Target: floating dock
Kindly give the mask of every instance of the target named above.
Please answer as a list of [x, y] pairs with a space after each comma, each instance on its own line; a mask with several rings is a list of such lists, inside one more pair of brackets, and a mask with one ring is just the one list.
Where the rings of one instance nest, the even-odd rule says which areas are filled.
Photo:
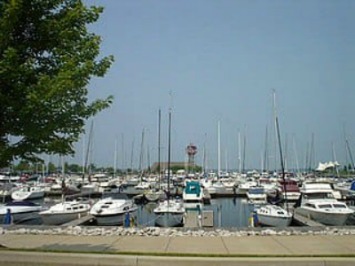
[[305, 226], [319, 227], [323, 227], [326, 225], [317, 222], [313, 220], [309, 217], [305, 215], [296, 208], [294, 211], [293, 219], [296, 224], [298, 225]]

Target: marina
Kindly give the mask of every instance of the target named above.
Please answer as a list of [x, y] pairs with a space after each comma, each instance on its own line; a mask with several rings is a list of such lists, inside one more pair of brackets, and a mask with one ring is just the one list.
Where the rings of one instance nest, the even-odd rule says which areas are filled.
[[[172, 226], [198, 228], [240, 228], [269, 225], [262, 223], [262, 219], [258, 219], [254, 213], [262, 215], [261, 209], [264, 215], [267, 210], [271, 211], [274, 208], [266, 208], [267, 204], [275, 203], [275, 192], [266, 187], [262, 187], [263, 182], [258, 182], [256, 177], [254, 182], [239, 180], [241, 191], [236, 184], [233, 191], [237, 192], [226, 195], [224, 190], [220, 195], [216, 190], [211, 196], [208, 189], [202, 186], [198, 189], [199, 193], [203, 191], [204, 198], [199, 198], [195, 200], [184, 200], [183, 194], [184, 186], [174, 186], [170, 194], [172, 198], [170, 203], [181, 202], [179, 211], [184, 211], [179, 215], [183, 219], [178, 223], [162, 222], [160, 211], [167, 207], [163, 205], [164, 199], [160, 196], [155, 200], [147, 200], [144, 195], [144, 190], [139, 189], [135, 191], [136, 184], [121, 180], [121, 185], [116, 186], [116, 191], [100, 192], [100, 182], [95, 184], [97, 191], [88, 192], [71, 195], [66, 195], [64, 201], [55, 189], [53, 193], [47, 188], [45, 197], [27, 201], [36, 203], [40, 207], [28, 217], [24, 217], [20, 220], [16, 219], [13, 224], [42, 225], [58, 224], [56, 225], [71, 224], [88, 226], [109, 225], [125, 226], [124, 220], [126, 212], [130, 213], [130, 219], [129, 226], [143, 227], [160, 226]], [[331, 225], [318, 220], [300, 208], [297, 200], [292, 200], [286, 203], [292, 214], [292, 222], [289, 226], [326, 226]], [[115, 198], [121, 198], [122, 196], [130, 200], [133, 207], [132, 211], [126, 210], [122, 209], [112, 221], [101, 222], [97, 220], [102, 213], [101, 209], [107, 208]], [[341, 201], [335, 206], [342, 207], [350, 205], [339, 224], [339, 218], [337, 225], [353, 225], [355, 221], [352, 208], [353, 202], [351, 197], [346, 197], [347, 194], [342, 194]], [[304, 181], [304, 184], [316, 184], [318, 196], [322, 187], [329, 183], [310, 181]], [[198, 183], [202, 185], [206, 182], [205, 178], [190, 184], [189, 191], [193, 191]], [[95, 212], [93, 206], [105, 198], [107, 204], [102, 204]], [[13, 200], [9, 197], [3, 197], [4, 203], [18, 202]], [[329, 184], [325, 194], [333, 194]], [[245, 182], [252, 184], [249, 191], [246, 187]], [[151, 190], [155, 183], [151, 182], [148, 186]], [[256, 195], [263, 195], [261, 200], [257, 200]], [[272, 181], [276, 184], [274, 186], [277, 190], [277, 181]], [[282, 199], [277, 205], [283, 204]], [[2, 216], [3, 221], [5, 214], [5, 210]], [[334, 191], [335, 195], [340, 191]], [[334, 199], [332, 203], [338, 203]], [[130, 191], [126, 195], [125, 191]], [[344, 193], [344, 189], [340, 192]]]

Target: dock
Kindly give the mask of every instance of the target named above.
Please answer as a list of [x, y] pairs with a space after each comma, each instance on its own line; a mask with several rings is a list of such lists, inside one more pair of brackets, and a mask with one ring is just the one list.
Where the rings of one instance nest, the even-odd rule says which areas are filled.
[[187, 211], [184, 218], [184, 227], [187, 228], [196, 228], [201, 227], [201, 222], [199, 218], [199, 214], [200, 215], [198, 211]]
[[313, 220], [308, 216], [303, 213], [298, 209], [296, 208], [294, 211], [293, 218], [294, 222], [298, 225], [305, 226], [319, 227], [323, 227], [326, 225], [317, 222]]

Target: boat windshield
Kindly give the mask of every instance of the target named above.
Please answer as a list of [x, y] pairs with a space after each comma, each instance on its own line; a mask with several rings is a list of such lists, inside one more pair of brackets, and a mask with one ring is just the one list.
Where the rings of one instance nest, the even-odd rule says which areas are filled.
[[322, 192], [320, 193], [309, 193], [304, 196], [308, 199], [334, 199], [334, 195], [331, 193], [325, 192], [327, 193]]
[[330, 204], [323, 204], [318, 206], [320, 207], [318, 208], [323, 209], [332, 208], [332, 205]]
[[344, 209], [347, 208], [345, 204], [334, 204], [332, 205], [336, 208], [340, 208]]
[[264, 193], [264, 189], [262, 188], [252, 188], [254, 189], [249, 189], [249, 194], [263, 194]]

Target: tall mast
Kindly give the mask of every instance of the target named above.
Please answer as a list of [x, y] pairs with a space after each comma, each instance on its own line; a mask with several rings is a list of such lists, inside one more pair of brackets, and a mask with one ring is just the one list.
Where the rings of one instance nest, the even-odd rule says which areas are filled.
[[296, 147], [296, 144], [294, 136], [293, 137], [293, 146], [295, 157], [297, 172], [298, 175], [300, 175], [299, 163], [298, 159], [298, 155]]
[[134, 150], [134, 138], [132, 142], [131, 152], [130, 165], [131, 173], [133, 173], [133, 164]]
[[220, 121], [218, 121], [218, 133], [217, 131], [218, 135], [218, 163], [217, 176], [219, 177], [221, 169], [221, 161], [220, 146]]
[[332, 141], [332, 154], [334, 166], [338, 179], [339, 177], [339, 173], [336, 156], [334, 147], [334, 143]]
[[241, 174], [242, 169], [241, 150], [241, 134], [239, 129], [238, 136], [238, 164], [239, 174]]
[[158, 116], [158, 170], [159, 172], [158, 177], [159, 181], [159, 185], [160, 187], [161, 179], [161, 160], [160, 156], [161, 148], [161, 109], [159, 109]]
[[143, 174], [143, 155], [144, 157], [143, 153], [144, 145], [143, 147], [144, 143], [144, 127], [142, 131], [141, 142], [141, 149], [140, 156], [139, 165], [139, 169], [141, 176], [141, 180], [142, 182]]
[[[283, 185], [285, 195], [285, 203], [287, 210], [288, 213], [289, 211], [289, 210], [287, 202], [287, 196], [286, 189], [285, 174], [284, 163], [282, 151], [282, 145], [279, 127], [278, 117], [276, 111], [276, 104], [274, 105], [275, 111], [275, 125], [277, 136], [278, 141], [280, 158], [282, 175]], [[276, 103], [276, 99], [275, 92], [274, 90], [274, 103]]]
[[264, 157], [263, 162], [263, 171], [268, 171], [268, 126], [266, 126], [265, 137]]
[[170, 165], [171, 157], [170, 159], [171, 149], [171, 108], [169, 111], [169, 120], [168, 137], [168, 200], [170, 196]]
[[[90, 159], [89, 156], [91, 153], [92, 143], [93, 127], [93, 122], [92, 120], [89, 133], [89, 137], [88, 142], [86, 154], [84, 164], [83, 180], [85, 176], [85, 171], [89, 169], [86, 168], [88, 167], [89, 159]], [[90, 171], [88, 171], [89, 173], [90, 175]]]
[[245, 166], [246, 150], [246, 124], [245, 127], [243, 141], [243, 151], [242, 166], [242, 172], [245, 173]]
[[117, 138], [115, 139], [114, 154], [114, 171], [113, 175], [114, 173], [114, 178], [116, 178], [117, 162], [117, 148], [118, 144], [117, 142]]
[[352, 168], [355, 169], [355, 166], [352, 154], [350, 148], [349, 143], [347, 138], [346, 140], [346, 146], [349, 153], [350, 161], [351, 159]]

